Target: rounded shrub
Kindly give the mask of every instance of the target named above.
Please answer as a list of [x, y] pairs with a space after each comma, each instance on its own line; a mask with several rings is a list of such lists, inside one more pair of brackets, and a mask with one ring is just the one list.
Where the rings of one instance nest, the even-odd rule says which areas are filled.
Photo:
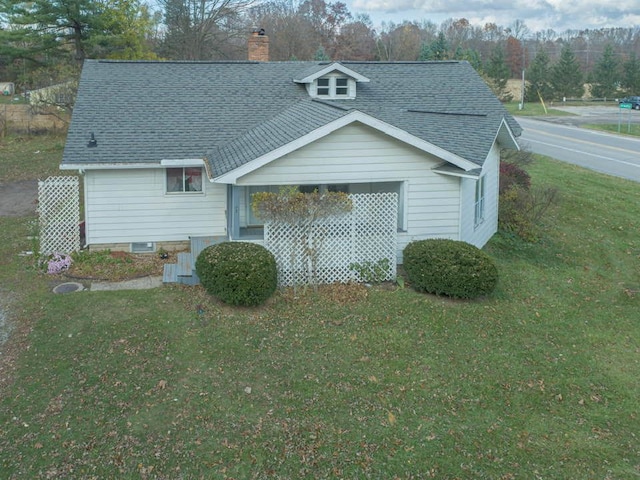
[[498, 280], [498, 270], [491, 257], [476, 247], [465, 242], [443, 239], [428, 239], [409, 243], [403, 251], [404, 263], [404, 269], [413, 288], [419, 291], [458, 298], [475, 298], [489, 294], [494, 290]]
[[263, 246], [246, 242], [224, 242], [207, 247], [201, 252], [196, 261], [196, 272], [204, 288], [210, 293], [224, 302], [232, 305], [249, 306], [259, 305], [268, 299], [275, 291], [277, 287], [277, 271], [275, 257]]

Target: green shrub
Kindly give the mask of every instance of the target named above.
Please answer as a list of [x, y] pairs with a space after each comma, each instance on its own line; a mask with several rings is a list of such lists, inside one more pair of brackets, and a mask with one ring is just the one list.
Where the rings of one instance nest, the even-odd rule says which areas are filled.
[[498, 280], [498, 272], [494, 262], [488, 255], [476, 247], [464, 242], [445, 239], [431, 239], [411, 242], [404, 248], [404, 269], [413, 288], [419, 291], [459, 298], [474, 298], [489, 294], [494, 290]]
[[259, 305], [265, 301], [273, 294], [277, 287], [277, 271], [275, 258], [265, 247], [256, 244], [244, 242], [225, 242], [207, 247], [201, 252], [196, 261], [196, 272], [204, 288], [210, 293], [224, 302], [232, 305], [251, 306]]

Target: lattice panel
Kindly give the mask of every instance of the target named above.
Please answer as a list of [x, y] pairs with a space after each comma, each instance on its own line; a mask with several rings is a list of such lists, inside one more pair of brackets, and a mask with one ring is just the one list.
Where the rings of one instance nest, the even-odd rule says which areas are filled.
[[40, 255], [48, 255], [54, 253], [70, 253], [80, 249], [79, 204], [79, 182], [78, 177], [50, 177], [38, 183], [38, 190], [39, 204], [38, 208], [40, 233]]
[[321, 220], [310, 226], [301, 226], [270, 222], [265, 225], [265, 245], [275, 256], [278, 267], [279, 284], [283, 286], [309, 284], [326, 284], [340, 282], [363, 281], [351, 267], [352, 263], [378, 262], [387, 258], [389, 267], [383, 280], [393, 280], [396, 275], [397, 219], [398, 198], [395, 193], [349, 195], [354, 206], [350, 213]]

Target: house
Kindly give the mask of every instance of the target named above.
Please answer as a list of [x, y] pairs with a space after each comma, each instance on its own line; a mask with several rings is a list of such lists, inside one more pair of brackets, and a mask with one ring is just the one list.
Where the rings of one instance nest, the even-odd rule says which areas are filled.
[[183, 248], [194, 236], [261, 242], [264, 225], [250, 210], [250, 195], [258, 191], [275, 190], [284, 185], [298, 185], [303, 191], [324, 190], [353, 193], [394, 192], [398, 195], [397, 230], [397, 259], [401, 261], [403, 247], [412, 240], [439, 237], [463, 240], [481, 248], [497, 230], [499, 159], [500, 148], [518, 148], [516, 139], [521, 129], [466, 61], [418, 62], [183, 62], [86, 60], [83, 70], [61, 168], [79, 171], [83, 175], [86, 240], [88, 248], [134, 251]]

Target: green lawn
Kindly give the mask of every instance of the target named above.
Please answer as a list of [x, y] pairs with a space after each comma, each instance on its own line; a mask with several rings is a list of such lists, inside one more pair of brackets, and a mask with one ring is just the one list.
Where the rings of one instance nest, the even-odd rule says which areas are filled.
[[0, 219], [0, 281], [4, 291], [12, 285], [11, 306], [15, 327], [11, 346], [18, 352], [12, 367], [1, 370], [4, 380], [11, 371], [13, 382], [3, 384], [0, 396], [0, 478], [284, 478], [353, 478], [628, 479], [640, 476], [640, 380], [640, 191], [638, 184], [593, 173], [541, 157], [529, 170], [535, 183], [560, 188], [563, 200], [547, 215], [539, 244], [527, 244], [498, 235], [486, 249], [496, 260], [502, 276], [495, 295], [481, 301], [452, 301], [403, 289], [351, 287], [333, 288], [296, 298], [284, 291], [259, 309], [234, 309], [217, 303], [196, 287], [168, 287], [147, 291], [50, 294], [51, 279], [37, 273], [30, 259], [16, 254], [31, 247], [32, 219]]
[[73, 174], [75, 172], [61, 173], [59, 169], [65, 137], [60, 135], [18, 136], [11, 135], [4, 138], [0, 137], [0, 182], [6, 182], [33, 179], [45, 179], [51, 175]]
[[631, 124], [625, 119], [620, 125], [616, 124], [588, 124], [582, 125], [582, 127], [597, 130], [614, 133], [620, 133], [625, 135], [640, 136], [640, 124], [635, 123]]
[[571, 116], [572, 114], [565, 111], [554, 109], [550, 105], [546, 105], [547, 109], [546, 111], [541, 103], [525, 103], [523, 110], [519, 108], [519, 102], [510, 102], [505, 104], [506, 109], [513, 115], [518, 116]]

